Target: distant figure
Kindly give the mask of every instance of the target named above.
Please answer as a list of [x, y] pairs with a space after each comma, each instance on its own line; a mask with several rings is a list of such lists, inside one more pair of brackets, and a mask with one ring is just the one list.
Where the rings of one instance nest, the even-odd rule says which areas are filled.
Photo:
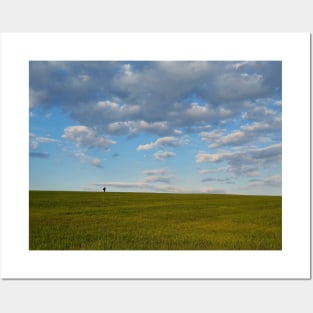
[[103, 189], [104, 193], [106, 190], [105, 186]]

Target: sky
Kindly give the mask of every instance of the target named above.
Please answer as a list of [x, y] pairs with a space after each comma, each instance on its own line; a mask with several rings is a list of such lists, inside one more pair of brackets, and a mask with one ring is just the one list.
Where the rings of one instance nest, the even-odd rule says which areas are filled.
[[197, 193], [253, 194], [258, 195], [281, 195], [282, 189], [282, 61], [81, 61], [30, 61], [29, 66], [29, 186], [31, 190], [58, 190], [101, 191], [104, 186], [110, 191], [141, 192]]

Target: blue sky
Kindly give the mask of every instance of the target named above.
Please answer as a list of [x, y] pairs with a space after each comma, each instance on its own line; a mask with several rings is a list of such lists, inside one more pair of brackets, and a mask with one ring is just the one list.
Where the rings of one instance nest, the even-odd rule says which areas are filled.
[[192, 61], [132, 62], [86, 61], [62, 62], [31, 61], [29, 65], [29, 92], [30, 110], [29, 116], [30, 190], [73, 190], [100, 191], [105, 185], [108, 191], [253, 194], [266, 194], [281, 195], [282, 185], [282, 63], [278, 61]]

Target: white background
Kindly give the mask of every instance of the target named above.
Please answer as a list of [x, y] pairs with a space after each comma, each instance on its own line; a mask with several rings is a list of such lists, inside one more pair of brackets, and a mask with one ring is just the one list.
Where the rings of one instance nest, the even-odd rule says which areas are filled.
[[[243, 280], [229, 281], [169, 280], [155, 281], [147, 280], [89, 281], [83, 280], [67, 281], [61, 280], [13, 281], [1, 280], [0, 285], [0, 305], [4, 312], [16, 312], [32, 310], [32, 312], [98, 311], [123, 312], [127, 311], [136, 312], [193, 311], [206, 312], [211, 308], [215, 312], [265, 312], [295, 312], [311, 312], [313, 307], [311, 298], [312, 290], [312, 281]], [[304, 31], [312, 31], [311, 10], [307, 2], [298, 1], [293, 5], [278, 1], [275, 6], [269, 1], [263, 1], [259, 3], [238, 1], [227, 4], [223, 0], [211, 6], [206, 2], [192, 1], [192, 7], [178, 1], [171, 5], [162, 6], [159, 1], [153, 6], [148, 2], [135, 1], [127, 2], [126, 8], [117, 1], [109, 6], [103, 3], [98, 9], [90, 0], [87, 6], [92, 9], [86, 15], [87, 9], [76, 3], [58, 6], [58, 1], [54, 1], [52, 5], [43, 7], [43, 2], [39, 2], [42, 10], [36, 6], [37, 1], [30, 1], [19, 4], [11, 0], [5, 8], [1, 7], [0, 26], [1, 31], [163, 31]], [[294, 163], [290, 176], [294, 178], [299, 169], [307, 175], [310, 170], [307, 162], [309, 141], [308, 134], [298, 133], [299, 125], [287, 122], [291, 137], [298, 141], [293, 150], [298, 151], [302, 149], [307, 153], [299, 161], [299, 155], [293, 154]], [[307, 122], [308, 112], [301, 101], [294, 104], [295, 112], [305, 112], [302, 119]], [[302, 195], [308, 200], [309, 182], [301, 180], [297, 182], [299, 189], [304, 190]], [[13, 124], [10, 130], [13, 135], [19, 128]], [[3, 176], [1, 176], [1, 195], [3, 195]], [[22, 45], [15, 53], [23, 53]], [[5, 167], [1, 154], [1, 170]], [[12, 182], [16, 181], [19, 177], [13, 177]], [[294, 209], [301, 210], [301, 204]], [[283, 185], [285, 180], [283, 171]]]

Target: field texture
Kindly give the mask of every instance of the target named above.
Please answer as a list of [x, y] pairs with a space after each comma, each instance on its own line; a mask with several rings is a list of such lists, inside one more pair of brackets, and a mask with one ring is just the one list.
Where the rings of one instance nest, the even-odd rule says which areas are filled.
[[282, 250], [282, 196], [203, 195], [195, 194], [128, 193], [122, 193], [34, 191], [30, 191], [29, 222], [29, 250], [36, 250]]

